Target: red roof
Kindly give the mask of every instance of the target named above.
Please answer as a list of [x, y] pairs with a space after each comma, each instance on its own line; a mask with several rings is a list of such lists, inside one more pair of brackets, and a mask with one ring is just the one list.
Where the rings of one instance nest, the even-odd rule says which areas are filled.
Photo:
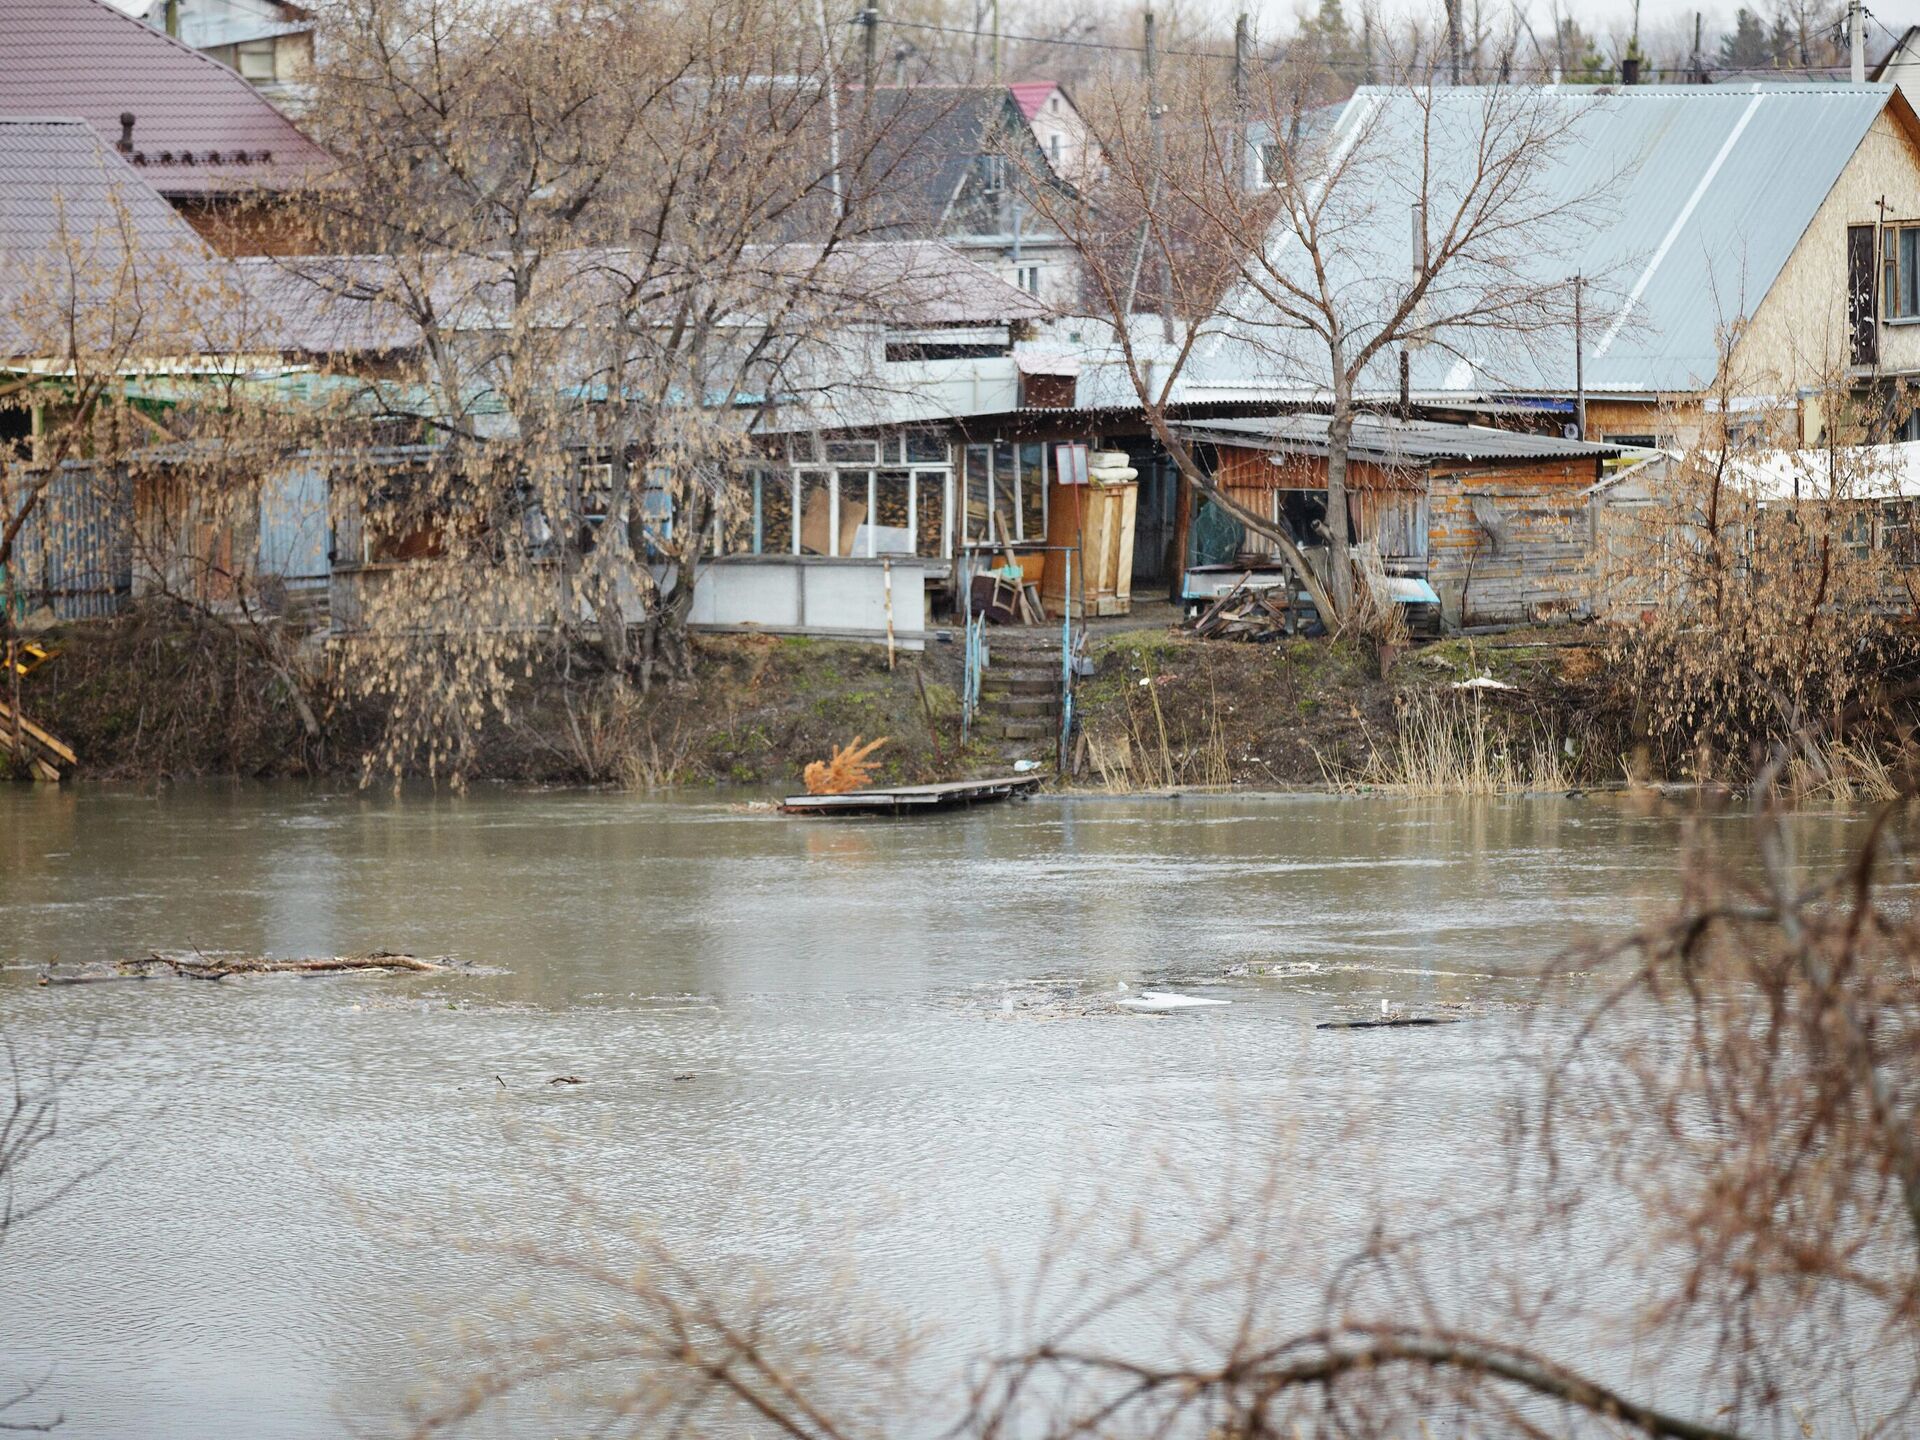
[[193, 196], [249, 187], [284, 188], [329, 161], [327, 156], [234, 71], [100, 0], [0, 0], [0, 115], [82, 116], [109, 145], [120, 140], [122, 113], [135, 116], [131, 163], [156, 190], [170, 196]]
[[1060, 87], [1055, 81], [1018, 82], [1009, 87], [1025, 118], [1030, 121], [1037, 115], [1045, 103]]

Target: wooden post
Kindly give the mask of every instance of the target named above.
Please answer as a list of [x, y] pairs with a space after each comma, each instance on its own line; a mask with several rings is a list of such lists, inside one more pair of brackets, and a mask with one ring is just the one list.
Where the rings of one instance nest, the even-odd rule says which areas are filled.
[[1171, 574], [1169, 580], [1169, 599], [1177, 605], [1182, 602], [1184, 577], [1191, 534], [1192, 486], [1176, 465], [1174, 471], [1175, 500]]

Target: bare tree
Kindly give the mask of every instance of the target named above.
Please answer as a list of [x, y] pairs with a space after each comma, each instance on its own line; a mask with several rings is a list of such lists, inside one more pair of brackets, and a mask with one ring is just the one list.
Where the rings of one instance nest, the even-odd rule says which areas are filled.
[[348, 607], [347, 684], [392, 710], [385, 761], [457, 773], [466, 744], [549, 633], [561, 635], [564, 653], [639, 684], [691, 673], [687, 629], [699, 569], [738, 508], [768, 410], [872, 384], [845, 332], [882, 314], [898, 268], [862, 262], [849, 248], [899, 231], [885, 197], [915, 149], [899, 132], [914, 118], [844, 86], [841, 35], [826, 50], [804, 18], [763, 0], [742, 0], [698, 11], [665, 5], [578, 7], [563, 17], [462, 1], [363, 0], [349, 9], [320, 76], [322, 137], [345, 162], [310, 198], [332, 257], [279, 262], [265, 278], [311, 351], [338, 356], [326, 379], [346, 435], [372, 424], [401, 445], [335, 460], [335, 509], [351, 559], [364, 564]]
[[[1198, 82], [1149, 108], [1137, 87], [1114, 87], [1102, 109], [1110, 182], [1099, 203], [1048, 218], [1081, 242], [1094, 310], [1114, 326], [1114, 366], [1184, 478], [1247, 527], [1278, 542], [1336, 624], [1352, 610], [1353, 579], [1347, 553], [1346, 474], [1353, 418], [1362, 410], [1396, 403], [1395, 360], [1408, 346], [1424, 351], [1423, 368], [1459, 361], [1490, 380], [1536, 356], [1571, 325], [1571, 288], [1549, 257], [1565, 247], [1599, 197], [1599, 186], [1568, 194], [1549, 180], [1589, 101], [1518, 88], [1448, 89], [1405, 80], [1335, 109], [1315, 108], [1302, 78], [1283, 67], [1258, 77], [1237, 113], [1212, 85]], [[1329, 415], [1328, 572], [1319, 585], [1293, 537], [1235, 505], [1214, 487], [1167, 422], [1201, 376], [1228, 377], [1244, 394], [1263, 393], [1325, 408]], [[1182, 263], [1195, 247], [1232, 260], [1225, 284]], [[1109, 232], [1116, 223], [1137, 227], [1134, 251], [1117, 253]]]

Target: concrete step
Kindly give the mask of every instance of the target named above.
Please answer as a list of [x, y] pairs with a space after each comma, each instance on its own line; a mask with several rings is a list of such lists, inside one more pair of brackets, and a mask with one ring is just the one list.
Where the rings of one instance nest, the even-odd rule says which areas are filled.
[[977, 732], [984, 738], [992, 740], [1014, 740], [1035, 741], [1053, 738], [1057, 734], [1058, 722], [1041, 719], [1019, 718], [998, 718], [987, 716], [977, 723]]
[[1053, 697], [997, 697], [990, 695], [984, 697], [983, 713], [989, 716], [1012, 717], [1036, 717], [1057, 716], [1059, 712], [1058, 699]]
[[1001, 693], [1021, 695], [1053, 695], [1059, 693], [1060, 681], [1058, 676], [1011, 675], [995, 670], [990, 670], [983, 676], [982, 689], [985, 694]]

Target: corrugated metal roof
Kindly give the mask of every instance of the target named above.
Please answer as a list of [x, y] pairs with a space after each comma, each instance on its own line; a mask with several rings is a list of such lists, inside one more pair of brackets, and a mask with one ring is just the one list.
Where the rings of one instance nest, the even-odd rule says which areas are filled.
[[[1349, 453], [1352, 458], [1386, 466], [1405, 467], [1450, 460], [1471, 463], [1503, 461], [1602, 460], [1622, 454], [1620, 447], [1536, 434], [1367, 414], [1355, 418]], [[1246, 447], [1284, 453], [1326, 455], [1330, 416], [1323, 414], [1294, 414], [1241, 420], [1222, 419], [1176, 428], [1184, 439], [1195, 442]]]
[[157, 328], [168, 291], [211, 275], [212, 254], [197, 234], [83, 119], [0, 116], [0, 355], [43, 359], [61, 349], [59, 332], [71, 300], [103, 324], [126, 323], [132, 316], [130, 279], [141, 279], [143, 316]]
[[[1411, 203], [1420, 190], [1422, 146], [1432, 147], [1432, 215], [1466, 190], [1487, 114], [1536, 106], [1567, 135], [1523, 182], [1509, 213], [1546, 217], [1508, 237], [1494, 264], [1455, 276], [1462, 288], [1496, 283], [1504, 266], [1518, 285], [1538, 287], [1578, 273], [1587, 277], [1586, 384], [1596, 392], [1684, 391], [1706, 384], [1717, 366], [1716, 326], [1752, 310], [1767, 292], [1845, 165], [1895, 92], [1890, 85], [1753, 85], [1520, 90], [1463, 87], [1431, 92], [1431, 126], [1424, 100], [1406, 91], [1362, 88], [1345, 108], [1328, 141], [1366, 158], [1322, 222], [1343, 237], [1330, 256], [1343, 311], [1357, 320], [1402, 291], [1412, 266]], [[1207, 343], [1189, 372], [1195, 395], [1306, 392], [1327, 383], [1326, 348], [1304, 332], [1279, 330], [1259, 298], [1243, 290], [1230, 297], [1213, 323], [1224, 333]], [[1574, 378], [1571, 340], [1557, 336], [1547, 351], [1533, 338], [1478, 329], [1457, 331], [1414, 355], [1411, 382], [1416, 390], [1459, 394], [1507, 391], [1571, 392]], [[1382, 355], [1364, 387], [1377, 395], [1397, 391], [1397, 355]], [[1301, 254], [1276, 230], [1267, 256], [1284, 267]]]
[[[759, 312], [787, 307], [798, 297], [803, 311], [833, 323], [935, 326], [1014, 322], [1041, 318], [1050, 313], [1041, 302], [938, 241], [864, 242], [842, 246], [823, 256], [819, 246], [800, 244], [748, 247], [731, 273], [712, 279], [740, 324], [753, 324]], [[337, 354], [410, 348], [421, 339], [409, 309], [394, 300], [410, 287], [425, 286], [449, 329], [480, 331], [509, 324], [505, 262], [478, 256], [452, 255], [409, 261], [404, 271], [386, 256], [249, 257], [234, 264], [267, 315], [274, 349]], [[535, 303], [554, 325], [593, 321], [597, 311], [624, 300], [635, 281], [650, 294], [672, 291], [661, 255], [597, 248], [553, 255], [548, 268], [550, 290]]]
[[197, 195], [249, 187], [283, 188], [328, 163], [328, 157], [234, 71], [100, 0], [0, 0], [0, 115], [80, 115], [110, 144], [120, 139], [122, 112], [135, 115], [133, 165], [164, 195]]

